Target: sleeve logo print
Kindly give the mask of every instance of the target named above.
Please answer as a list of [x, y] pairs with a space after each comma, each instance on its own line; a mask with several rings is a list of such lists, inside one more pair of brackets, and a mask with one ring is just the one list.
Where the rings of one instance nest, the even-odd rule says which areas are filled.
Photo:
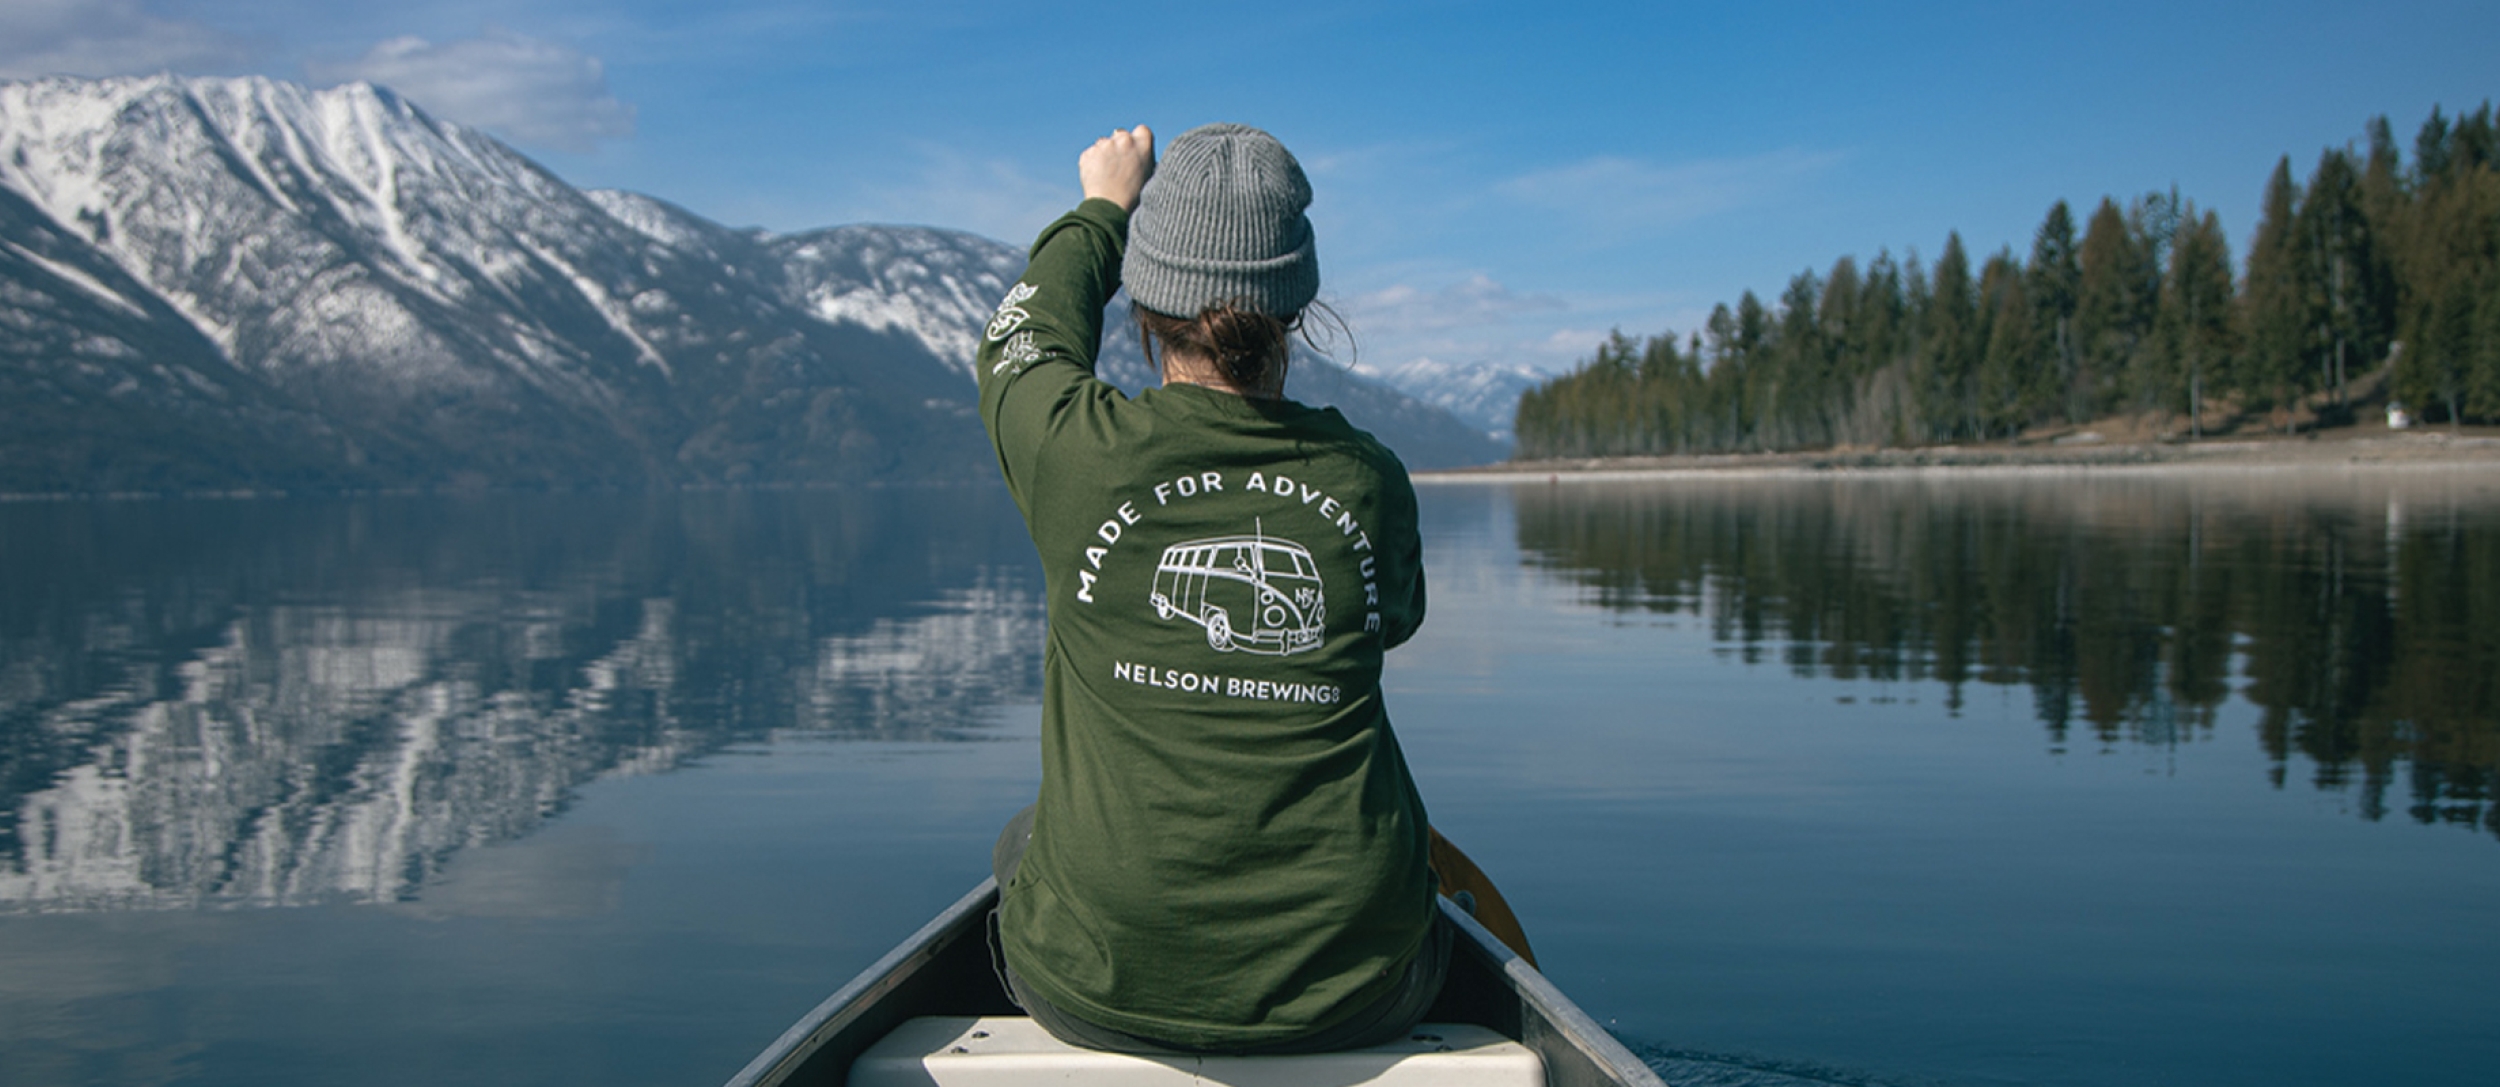
[[1310, 551], [1297, 541], [1266, 536], [1260, 528], [1252, 534], [1201, 539], [1171, 545], [1161, 557], [1150, 599], [1158, 620], [1185, 620], [1203, 627], [1209, 647], [1217, 651], [1283, 656], [1319, 647], [1326, 615], [1323, 581]]
[[1028, 319], [1030, 314], [1020, 306], [1038, 293], [1038, 288], [1030, 284], [1019, 282], [1004, 299], [986, 328], [987, 339], [993, 342], [1002, 340]]
[[1031, 330], [1017, 332], [1002, 348], [999, 362], [994, 365], [991, 372], [994, 376], [1012, 368], [1019, 373], [1041, 358], [1042, 353]]

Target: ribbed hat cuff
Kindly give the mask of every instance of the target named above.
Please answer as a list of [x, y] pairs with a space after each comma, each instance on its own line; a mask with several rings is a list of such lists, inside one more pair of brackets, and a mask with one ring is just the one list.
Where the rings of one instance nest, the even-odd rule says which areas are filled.
[[1310, 244], [1278, 257], [1253, 261], [1227, 261], [1170, 257], [1133, 240], [1125, 261], [1124, 280], [1132, 300], [1152, 311], [1176, 317], [1191, 318], [1210, 305], [1228, 303], [1275, 316], [1289, 317], [1300, 312], [1317, 295], [1318, 281], [1315, 256]]

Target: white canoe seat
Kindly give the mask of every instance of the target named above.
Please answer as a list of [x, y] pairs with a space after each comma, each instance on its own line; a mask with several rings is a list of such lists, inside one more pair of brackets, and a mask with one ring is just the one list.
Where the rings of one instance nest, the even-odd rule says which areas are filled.
[[847, 1082], [853, 1087], [1004, 1087], [1033, 1084], [1078, 1084], [1107, 1087], [1172, 1087], [1207, 1084], [1229, 1087], [1544, 1087], [1544, 1069], [1533, 1051], [1484, 1027], [1461, 1024], [1421, 1024], [1404, 1040], [1378, 1047], [1343, 1052], [1273, 1056], [1145, 1056], [1109, 1053], [1068, 1046], [1025, 1017], [923, 1017], [906, 1021], [856, 1059]]

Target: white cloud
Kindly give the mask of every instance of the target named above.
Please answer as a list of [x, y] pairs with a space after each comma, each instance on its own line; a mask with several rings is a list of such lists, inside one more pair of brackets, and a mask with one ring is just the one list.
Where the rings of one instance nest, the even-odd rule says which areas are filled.
[[1524, 368], [1549, 374], [1563, 372], [1585, 361], [1615, 328], [1637, 337], [1694, 328], [1707, 312], [1674, 292], [1524, 291], [1480, 272], [1458, 277], [1391, 275], [1392, 285], [1325, 299], [1346, 317], [1359, 347], [1359, 369], [1385, 373], [1433, 362]]
[[1527, 204], [1565, 213], [1601, 230], [1652, 229], [1678, 225], [1753, 204], [1840, 162], [1844, 156], [1834, 152], [1809, 152], [1792, 149], [1756, 156], [1661, 165], [1622, 157], [1602, 156], [1518, 177], [1496, 186], [1499, 193]]
[[1554, 294], [1520, 291], [1481, 272], [1435, 286], [1403, 282], [1327, 300], [1345, 317], [1358, 344], [1358, 368], [1385, 372], [1435, 360], [1526, 366], [1546, 370], [1563, 368], [1587, 347], [1556, 331], [1558, 324], [1590, 320], [1574, 303]]
[[1508, 323], [1523, 315], [1561, 311], [1567, 308], [1561, 298], [1544, 294], [1522, 294], [1480, 272], [1464, 280], [1431, 291], [1403, 283], [1346, 298], [1343, 303], [1348, 318], [1379, 332], [1410, 335], [1455, 331]]
[[307, 63], [307, 72], [318, 82], [366, 81], [386, 85], [439, 117], [487, 130], [519, 144], [568, 152], [589, 152], [602, 140], [632, 136], [636, 111], [610, 93], [600, 60], [564, 46], [491, 29], [479, 37], [434, 43], [413, 36], [382, 41], [359, 59], [345, 63]]
[[951, 147], [924, 145], [916, 150], [923, 160], [916, 176], [907, 184], [866, 187], [851, 214], [858, 219], [934, 226], [971, 232], [1022, 246], [1043, 227], [1079, 202], [1081, 195], [1072, 162], [1060, 177], [1049, 180], [1032, 177], [1020, 163], [1006, 159], [977, 159]]
[[0, 78], [23, 78], [56, 75], [97, 76], [150, 73], [167, 70], [202, 71], [236, 66], [247, 60], [246, 49], [233, 37], [198, 24], [160, 17], [145, 10], [139, 0], [5, 0], [0, 3]]

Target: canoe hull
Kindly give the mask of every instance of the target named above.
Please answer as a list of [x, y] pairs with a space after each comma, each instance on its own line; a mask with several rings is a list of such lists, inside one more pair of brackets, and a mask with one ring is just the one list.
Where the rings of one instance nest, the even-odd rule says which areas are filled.
[[[986, 919], [997, 898], [994, 881], [984, 881], [788, 1029], [728, 1083], [727, 1087], [841, 1087], [854, 1060], [894, 1027], [918, 1015], [1019, 1015], [1004, 993], [991, 966]], [[1461, 931], [1442, 994], [1425, 1020], [1483, 1025], [1524, 1044], [1544, 1060], [1549, 1087], [1665, 1087], [1656, 1075], [1534, 969], [1446, 899], [1440, 905]]]

